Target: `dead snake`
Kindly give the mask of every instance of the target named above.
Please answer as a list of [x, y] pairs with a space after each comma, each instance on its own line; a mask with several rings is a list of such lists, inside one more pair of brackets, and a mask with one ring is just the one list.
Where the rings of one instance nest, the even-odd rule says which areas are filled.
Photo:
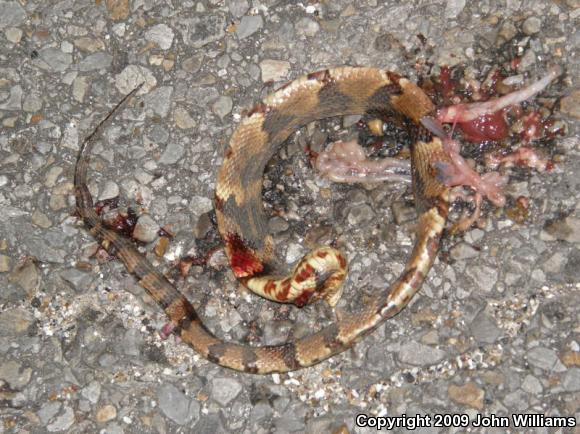
[[[302, 260], [291, 275], [277, 279], [265, 275], [277, 267], [272, 259], [272, 238], [266, 233], [267, 221], [261, 202], [262, 175], [267, 162], [291, 133], [301, 126], [318, 119], [371, 112], [395, 111], [411, 121], [410, 131], [414, 141], [411, 148], [412, 182], [418, 216], [415, 245], [403, 272], [395, 282], [368, 301], [357, 312], [344, 314], [338, 321], [313, 334], [281, 345], [255, 347], [223, 341], [207, 329], [186, 297], [138, 251], [133, 242], [104, 224], [95, 209], [86, 181], [90, 154], [96, 138], [107, 119], [117, 110], [118, 105], [82, 144], [76, 163], [74, 181], [77, 211], [87, 229], [106, 251], [120, 259], [128, 270], [167, 314], [178, 336], [206, 359], [221, 366], [244, 372], [259, 374], [291, 371], [314, 365], [349, 348], [383, 322], [401, 311], [420, 288], [437, 254], [440, 238], [447, 220], [449, 188], [437, 180], [437, 163], [449, 160], [440, 139], [420, 126], [420, 121], [433, 114], [435, 107], [423, 91], [407, 79], [395, 73], [371, 68], [343, 67], [316, 72], [295, 80], [267, 97], [246, 114], [232, 136], [217, 177], [215, 204], [219, 229], [225, 241], [226, 251], [235, 274], [245, 283], [251, 285], [252, 278], [263, 295], [279, 300], [281, 291], [290, 297], [292, 285], [304, 289], [292, 301], [300, 305], [322, 296], [331, 304], [336, 303], [338, 290], [346, 268], [346, 262], [340, 253], [329, 252], [335, 258], [329, 269], [317, 270], [315, 262], [327, 255], [324, 247]], [[320, 289], [329, 285], [330, 293]]]

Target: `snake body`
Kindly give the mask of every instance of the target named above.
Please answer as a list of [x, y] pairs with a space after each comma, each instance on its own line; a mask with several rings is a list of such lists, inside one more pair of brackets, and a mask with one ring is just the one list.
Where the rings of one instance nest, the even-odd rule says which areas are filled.
[[[395, 111], [408, 119], [414, 143], [411, 148], [412, 178], [416, 207], [418, 214], [415, 245], [403, 272], [395, 282], [368, 301], [356, 312], [343, 314], [338, 321], [313, 334], [281, 345], [256, 347], [223, 341], [208, 330], [187, 298], [138, 251], [132, 242], [105, 225], [95, 210], [86, 180], [92, 146], [102, 124], [83, 143], [76, 163], [74, 184], [78, 213], [90, 233], [108, 252], [117, 256], [139, 283], [164, 310], [181, 339], [209, 361], [239, 371], [257, 374], [291, 371], [314, 365], [349, 348], [384, 321], [400, 312], [420, 288], [437, 254], [440, 238], [447, 220], [449, 189], [438, 180], [437, 163], [449, 161], [441, 140], [420, 126], [420, 121], [434, 113], [434, 106], [425, 93], [409, 80], [395, 73], [371, 68], [343, 67], [316, 72], [295, 80], [267, 97], [246, 114], [232, 136], [217, 178], [215, 205], [220, 232], [225, 240], [227, 253], [236, 275], [243, 280], [261, 279], [256, 285], [271, 288], [263, 292], [286, 291], [295, 281], [312, 276], [315, 289], [330, 281], [331, 295], [321, 295], [331, 304], [335, 301], [346, 266], [340, 253], [336, 253], [325, 272], [311, 270], [314, 259], [307, 256], [289, 277], [282, 277], [275, 283], [267, 274], [276, 266], [272, 260], [272, 239], [266, 233], [267, 222], [261, 203], [262, 175], [266, 164], [282, 143], [299, 127], [317, 119], [370, 112]], [[298, 300], [298, 305], [309, 300]], [[313, 295], [307, 290], [307, 299]], [[320, 258], [319, 250], [313, 255]]]

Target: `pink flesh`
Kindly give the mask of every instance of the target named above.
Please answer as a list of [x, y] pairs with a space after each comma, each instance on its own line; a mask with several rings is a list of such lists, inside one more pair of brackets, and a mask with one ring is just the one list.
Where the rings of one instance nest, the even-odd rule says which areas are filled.
[[519, 148], [511, 154], [491, 160], [490, 163], [496, 166], [502, 164], [508, 167], [516, 165], [534, 168], [540, 172], [547, 171], [550, 167], [550, 160], [539, 151], [538, 150], [523, 146]]
[[[446, 185], [451, 186], [465, 185], [473, 188], [477, 193], [481, 194], [497, 206], [503, 206], [505, 202], [505, 197], [501, 191], [508, 179], [496, 172], [491, 172], [481, 176], [474, 171], [460, 154], [460, 144], [444, 132], [440, 122], [456, 122], [461, 124], [464, 133], [480, 140], [496, 140], [508, 135], [508, 129], [501, 111], [511, 105], [519, 103], [531, 97], [542, 90], [556, 77], [562, 72], [560, 66], [554, 66], [543, 78], [524, 88], [499, 98], [480, 103], [458, 104], [440, 109], [437, 113], [437, 119], [429, 118], [424, 118], [421, 122], [429, 131], [442, 138], [444, 145], [452, 164], [439, 164], [440, 171], [439, 176]], [[520, 154], [516, 152], [512, 158], [506, 157], [501, 162], [520, 161], [524, 160], [534, 167], [539, 167], [544, 160], [538, 160], [536, 154]], [[536, 131], [532, 125], [526, 133], [532, 136], [536, 135]]]
[[440, 122], [449, 123], [460, 123], [472, 121], [482, 116], [494, 113], [512, 105], [525, 101], [541, 91], [549, 85], [551, 81], [561, 74], [562, 71], [560, 66], [557, 65], [552, 67], [544, 77], [528, 86], [519, 90], [489, 101], [454, 105], [439, 109], [437, 113], [437, 118]]
[[465, 122], [460, 122], [458, 123], [463, 133], [463, 138], [468, 141], [478, 143], [489, 141], [499, 141], [505, 139], [509, 133], [509, 127], [506, 121], [502, 110], [492, 113], [485, 114], [473, 120]]
[[461, 185], [470, 187], [499, 207], [505, 205], [505, 197], [502, 192], [502, 188], [507, 182], [507, 177], [501, 175], [497, 172], [490, 172], [480, 176], [457, 151], [459, 144], [454, 140], [450, 138], [443, 138], [444, 148], [447, 152], [452, 164], [438, 162], [436, 165], [440, 171], [438, 175], [442, 183], [451, 187]]
[[164, 340], [168, 339], [171, 334], [173, 334], [173, 333], [175, 329], [175, 325], [171, 323], [166, 323], [161, 329], [159, 332], [159, 335], [162, 340]]
[[385, 158], [378, 160], [371, 160], [367, 159], [364, 150], [355, 140], [345, 142], [339, 141], [334, 143], [327, 149], [319, 154], [315, 162], [315, 167], [322, 175], [335, 182], [349, 183], [362, 182], [395, 181], [410, 182], [410, 165], [409, 161], [392, 158]]

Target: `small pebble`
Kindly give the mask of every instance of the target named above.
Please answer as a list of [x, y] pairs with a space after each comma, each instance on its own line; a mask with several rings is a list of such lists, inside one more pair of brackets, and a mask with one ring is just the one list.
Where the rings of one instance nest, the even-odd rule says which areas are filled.
[[540, 18], [532, 16], [525, 20], [522, 26], [522, 28], [523, 32], [527, 35], [532, 35], [538, 33], [541, 29], [542, 22], [541, 22]]
[[221, 96], [212, 104], [212, 111], [218, 116], [222, 119], [231, 112], [233, 106], [233, 102], [230, 96]]
[[411, 341], [402, 345], [398, 353], [398, 357], [401, 362], [404, 363], [416, 366], [426, 366], [434, 364], [438, 362], [444, 358], [446, 353], [443, 351], [431, 346], [424, 345], [415, 341]]
[[10, 271], [10, 265], [11, 261], [10, 257], [2, 254], [0, 254], [0, 273], [4, 273]]
[[138, 92], [139, 95], [146, 94], [156, 86], [157, 82], [156, 78], [150, 70], [140, 65], [129, 65], [115, 76], [115, 86], [122, 95], [126, 95], [136, 88], [139, 84], [144, 83], [143, 87]]
[[159, 24], [154, 26], [145, 32], [145, 39], [152, 42], [156, 43], [162, 50], [168, 50], [171, 46], [173, 42], [174, 36], [174, 32], [170, 27], [165, 24]]
[[120, 192], [120, 191], [119, 187], [117, 183], [111, 180], [107, 180], [109, 181], [106, 181], [101, 193], [99, 195], [99, 200], [103, 201], [106, 200], [113, 199], [119, 196]]
[[169, 418], [178, 425], [185, 425], [193, 419], [198, 417], [200, 408], [199, 403], [192, 401], [179, 390], [171, 384], [165, 384], [160, 387], [157, 394], [157, 398], [161, 411]]
[[513, 39], [517, 33], [517, 30], [514, 24], [510, 21], [505, 21], [501, 27], [498, 33], [498, 37], [501, 39], [497, 43], [502, 43]]
[[78, 71], [85, 72], [104, 69], [108, 68], [112, 64], [113, 58], [110, 54], [103, 52], [98, 52], [89, 55], [82, 60], [78, 65]]
[[560, 109], [561, 113], [576, 119], [580, 119], [580, 89], [572, 92], [568, 95], [563, 97], [560, 102]]
[[174, 110], [173, 115], [175, 123], [177, 127], [184, 130], [193, 128], [197, 125], [195, 121], [190, 115], [186, 109], [178, 106]]
[[202, 47], [221, 38], [224, 34], [225, 22], [225, 16], [220, 14], [198, 14], [186, 22], [188, 29], [189, 39], [187, 42], [197, 49]]
[[263, 82], [275, 81], [279, 81], [287, 78], [288, 73], [290, 69], [290, 63], [286, 61], [283, 61], [271, 59], [264, 59], [260, 64], [261, 73]]
[[132, 234], [134, 238], [142, 242], [147, 243], [154, 241], [157, 237], [157, 234], [159, 230], [159, 226], [153, 218], [147, 214], [142, 214], [144, 215], [140, 216], [135, 226]]
[[248, 10], [250, 6], [248, 0], [227, 0], [227, 6], [230, 12], [235, 18], [239, 18], [243, 16]]
[[236, 33], [239, 39], [243, 39], [248, 37], [257, 32], [263, 25], [263, 18], [259, 15], [252, 16], [244, 16], [239, 23], [236, 28]]
[[104, 405], [97, 410], [96, 417], [97, 422], [102, 423], [108, 422], [109, 421], [115, 419], [117, 415], [117, 411], [115, 407], [112, 405]]
[[8, 41], [9, 41], [16, 44], [20, 42], [22, 38], [23, 34], [23, 33], [22, 29], [12, 27], [5, 30], [5, 35]]
[[320, 29], [320, 25], [315, 21], [307, 17], [304, 17], [297, 22], [295, 26], [298, 33], [303, 34], [308, 37], [313, 37], [318, 33]]
[[470, 382], [461, 386], [451, 385], [448, 389], [449, 398], [453, 401], [460, 405], [470, 407], [480, 411], [484, 409], [484, 401], [485, 391], [472, 382]]
[[27, 15], [25, 11], [20, 4], [16, 1], [4, 1], [0, 3], [0, 30], [10, 26], [17, 26], [25, 22]]
[[65, 431], [73, 425], [75, 421], [75, 417], [73, 409], [67, 406], [65, 408], [63, 413], [56, 417], [52, 423], [48, 424], [46, 428], [50, 432], [56, 432]]
[[242, 388], [241, 384], [237, 381], [231, 378], [214, 378], [212, 381], [212, 388], [211, 397], [222, 406], [225, 407], [234, 399], [235, 399], [240, 392]]
[[75, 40], [74, 44], [79, 50], [90, 53], [94, 53], [99, 51], [103, 51], [107, 48], [104, 43], [101, 39], [93, 37], [82, 37]]
[[31, 217], [33, 224], [34, 224], [39, 227], [44, 228], [49, 228], [52, 226], [52, 222], [47, 215], [43, 213], [38, 210], [35, 210], [32, 215]]

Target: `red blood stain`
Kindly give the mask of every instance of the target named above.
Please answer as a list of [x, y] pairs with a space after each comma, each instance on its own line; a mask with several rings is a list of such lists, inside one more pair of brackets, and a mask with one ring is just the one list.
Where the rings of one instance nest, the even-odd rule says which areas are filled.
[[449, 67], [442, 67], [440, 71], [439, 78], [439, 84], [440, 88], [439, 90], [446, 103], [454, 96], [456, 87], [458, 83], [451, 78], [451, 71]]
[[525, 210], [528, 210], [529, 208], [529, 198], [528, 198], [524, 196], [519, 196], [516, 201], [516, 204], [521, 208]]
[[497, 87], [498, 83], [502, 81], [506, 77], [500, 70], [496, 70], [487, 82], [486, 81], [486, 86], [481, 86], [480, 93], [484, 100], [487, 97], [497, 96], [498, 92]]
[[471, 121], [457, 123], [463, 132], [466, 140], [477, 143], [487, 141], [499, 141], [507, 138], [509, 132], [509, 128], [502, 111], [501, 110], [493, 113], [483, 115]]
[[101, 215], [104, 209], [104, 208], [115, 209], [118, 207], [118, 203], [119, 197], [117, 196], [118, 197], [98, 201], [95, 205], [95, 210], [99, 216], [100, 215]]
[[543, 125], [541, 121], [541, 117], [537, 110], [526, 115], [523, 119], [524, 128], [522, 132], [522, 139], [528, 142], [540, 137], [541, 137], [543, 130]]
[[124, 235], [132, 239], [132, 234], [137, 222], [137, 215], [135, 211], [128, 207], [126, 215], [118, 214], [113, 218], [105, 220], [106, 226], [112, 229], [116, 232]]
[[258, 273], [262, 272], [264, 269], [264, 265], [260, 259], [256, 255], [253, 249], [250, 248], [239, 235], [230, 233], [226, 238], [226, 251], [229, 251], [230, 266], [234, 274], [237, 278], [253, 276]]
[[[509, 127], [504, 115], [503, 110], [481, 116], [474, 120], [456, 123], [464, 133], [464, 139], [476, 143], [491, 141], [500, 141], [508, 137], [509, 131]], [[443, 98], [444, 104], [456, 104], [458, 98], [462, 100], [464, 99], [458, 92], [459, 83], [453, 79], [450, 67], [442, 67], [440, 71], [438, 90]], [[496, 70], [488, 82], [486, 87], [480, 89], [480, 93], [484, 100], [497, 94], [497, 85], [504, 77], [500, 70]]]

